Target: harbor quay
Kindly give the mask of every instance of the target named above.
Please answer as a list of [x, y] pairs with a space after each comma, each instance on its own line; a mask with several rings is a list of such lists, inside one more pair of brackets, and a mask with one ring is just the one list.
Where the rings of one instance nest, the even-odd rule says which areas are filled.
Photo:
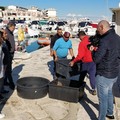
[[[90, 87], [89, 81], [87, 77], [86, 76], [85, 81], [86, 83], [84, 96], [83, 97], [80, 101], [76, 103], [59, 100], [49, 98], [49, 94], [42, 98], [36, 99], [25, 99], [21, 97], [19, 97], [17, 93], [17, 89], [16, 88], [13, 92], [11, 89], [9, 93], [4, 95], [7, 99], [5, 103], [1, 105], [1, 112], [5, 114], [6, 116], [2, 119], [5, 120], [97, 120], [99, 107], [97, 94], [96, 96], [94, 96], [89, 93]], [[50, 81], [54, 80], [53, 79], [52, 72], [52, 66], [51, 66], [53, 58], [50, 56], [49, 47], [49, 46], [47, 46], [30, 53], [27, 53], [15, 52], [15, 56], [13, 62], [13, 70], [12, 74], [14, 79], [15, 84], [16, 83], [18, 79], [25, 77], [34, 77], [32, 76], [38, 77], [42, 77], [47, 79]], [[120, 114], [119, 108], [120, 104], [118, 98], [115, 102], [119, 102], [116, 104], [117, 103], [114, 104], [114, 108], [115, 120], [120, 120], [118, 115]], [[79, 39], [73, 38], [75, 39], [72, 39], [74, 54], [77, 55], [77, 51], [79, 42]], [[73, 76], [73, 79], [78, 79], [79, 76]], [[70, 55], [68, 55], [68, 58], [70, 58]], [[10, 89], [6, 87], [6, 89], [8, 89], [9, 90]]]

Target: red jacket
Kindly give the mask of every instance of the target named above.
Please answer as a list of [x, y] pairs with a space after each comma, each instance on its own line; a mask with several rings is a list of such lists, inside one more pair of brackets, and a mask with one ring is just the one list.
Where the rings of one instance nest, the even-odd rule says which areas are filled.
[[73, 62], [77, 62], [81, 60], [83, 61], [81, 62], [92, 62], [93, 60], [92, 59], [92, 55], [90, 50], [88, 50], [87, 45], [90, 44], [89, 39], [88, 35], [87, 37], [86, 35], [80, 43], [79, 42], [78, 53], [76, 57], [73, 61]]

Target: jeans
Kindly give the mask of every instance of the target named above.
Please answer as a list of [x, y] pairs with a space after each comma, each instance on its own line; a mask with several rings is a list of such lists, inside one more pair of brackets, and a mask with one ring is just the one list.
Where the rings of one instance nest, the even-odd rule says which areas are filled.
[[105, 120], [106, 115], [113, 115], [113, 98], [114, 100], [112, 90], [113, 85], [116, 81], [118, 77], [110, 79], [111, 78], [102, 77], [104, 76], [97, 75], [96, 78], [96, 83], [98, 96], [99, 102], [99, 113], [98, 120]]
[[96, 83], [95, 79], [96, 69], [96, 64], [93, 62], [89, 62], [85, 63], [82, 63], [82, 67], [81, 65], [82, 68], [80, 73], [79, 82], [80, 86], [82, 84], [87, 73], [89, 74], [89, 77], [91, 88], [94, 89], [96, 88], [96, 84], [95, 81]]

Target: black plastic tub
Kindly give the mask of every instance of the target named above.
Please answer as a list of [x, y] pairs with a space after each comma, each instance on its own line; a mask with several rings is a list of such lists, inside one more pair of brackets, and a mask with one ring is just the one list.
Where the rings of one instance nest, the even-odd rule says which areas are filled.
[[84, 94], [84, 89], [86, 84], [85, 82], [80, 86], [78, 87], [77, 85], [76, 87], [77, 81], [72, 81], [66, 80], [60, 79], [62, 80], [54, 81], [50, 82], [49, 85], [49, 98], [51, 98], [64, 101], [77, 103], [78, 102], [83, 98]]
[[80, 74], [81, 68], [81, 62], [76, 63], [73, 67], [69, 67], [71, 66], [69, 64], [71, 60], [69, 59], [61, 59], [57, 61], [56, 62], [56, 73], [57, 73], [65, 77], [67, 78], [65, 79], [68, 79], [72, 76]]
[[49, 80], [45, 78], [39, 77], [26, 77], [18, 79], [17, 84], [17, 92], [18, 96], [26, 99], [36, 99], [41, 98], [46, 96], [48, 92], [48, 88]]

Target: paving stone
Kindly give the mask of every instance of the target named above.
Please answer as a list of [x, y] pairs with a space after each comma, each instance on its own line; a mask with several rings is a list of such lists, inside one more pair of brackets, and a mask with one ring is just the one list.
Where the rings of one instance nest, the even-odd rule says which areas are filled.
[[[32, 99], [34, 100], [28, 99], [24, 99], [18, 96], [16, 90], [12, 91], [7, 95], [5, 95], [8, 99], [5, 105], [1, 105], [2, 112], [6, 114], [6, 117], [2, 120], [96, 120], [98, 115], [98, 100], [97, 96], [94, 96], [89, 93], [90, 86], [89, 81], [86, 77], [86, 85], [84, 98], [82, 99], [77, 103], [71, 103], [59, 100], [57, 100], [49, 98], [49, 95], [39, 99]], [[22, 77], [33, 76], [44, 77], [51, 81], [52, 81], [53, 77], [50, 71], [48, 64], [48, 62], [52, 61], [52, 57], [49, 54], [49, 46], [38, 50], [31, 53], [32, 58], [25, 60], [21, 60], [17, 63], [13, 62], [13, 77], [15, 82], [15, 84], [17, 80]], [[74, 49], [75, 55], [77, 54], [77, 48], [79, 41], [78, 39], [74, 39], [72, 40]], [[71, 58], [69, 54], [67, 58]], [[78, 75], [75, 79], [77, 79]], [[22, 52], [21, 56], [23, 54]], [[117, 119], [115, 120], [120, 120], [118, 119]], [[116, 109], [115, 112], [116, 114]]]

